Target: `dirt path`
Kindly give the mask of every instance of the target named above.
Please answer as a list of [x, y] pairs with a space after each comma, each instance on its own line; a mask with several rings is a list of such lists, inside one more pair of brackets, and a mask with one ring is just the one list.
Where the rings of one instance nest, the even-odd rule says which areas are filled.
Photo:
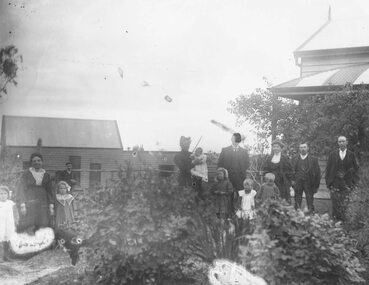
[[7, 262], [0, 263], [0, 284], [5, 285], [18, 285], [27, 284], [43, 276], [48, 275], [54, 272], [63, 268], [71, 267], [70, 259], [67, 254], [60, 250], [48, 250], [28, 260], [14, 260]]

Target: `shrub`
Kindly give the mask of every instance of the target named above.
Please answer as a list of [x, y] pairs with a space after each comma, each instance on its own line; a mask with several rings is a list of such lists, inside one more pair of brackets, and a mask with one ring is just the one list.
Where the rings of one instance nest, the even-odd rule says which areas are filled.
[[346, 226], [350, 233], [357, 241], [357, 247], [360, 251], [365, 259], [369, 259], [369, 191], [368, 193], [369, 185], [369, 167], [364, 167], [361, 171], [361, 180], [358, 186], [350, 193], [348, 209], [347, 210], [347, 222]]
[[174, 181], [160, 179], [150, 171], [132, 173], [128, 170], [128, 175], [119, 180], [112, 188], [104, 188], [92, 191], [80, 201], [81, 209], [77, 216], [79, 218], [75, 229], [81, 232], [95, 250], [94, 258], [98, 262], [94, 271], [100, 282], [106, 284], [139, 284], [151, 279], [157, 280], [164, 277], [183, 278], [179, 265], [186, 256], [186, 251], [181, 246], [182, 241], [187, 237], [188, 213], [192, 211], [194, 206], [192, 191], [174, 186]]
[[297, 212], [290, 207], [278, 202], [273, 201], [263, 205], [259, 211], [255, 230], [252, 234], [247, 236], [249, 243], [240, 246], [240, 259], [243, 265], [254, 273], [264, 278], [270, 284], [357, 284], [364, 281], [359, 274], [365, 270], [356, 256], [357, 251], [354, 247], [354, 241], [346, 235], [340, 223], [335, 223], [326, 215], [305, 216], [301, 211]]
[[78, 200], [79, 208], [75, 230], [88, 241], [92, 249], [88, 259], [94, 266], [95, 279], [103, 284], [164, 284], [164, 280], [186, 280], [192, 284], [206, 284], [208, 267], [214, 259], [219, 258], [235, 259], [238, 255], [239, 236], [249, 233], [249, 224], [235, 218], [226, 221], [218, 219], [215, 214], [214, 204], [210, 195], [204, 201], [197, 198], [194, 190], [177, 186], [177, 182], [170, 178], [159, 177], [156, 173], [149, 170], [138, 172], [133, 172], [129, 165], [127, 169], [120, 174], [120, 179], [111, 183], [109, 187], [91, 190]]
[[366, 265], [367, 271], [364, 277], [368, 283], [369, 279], [369, 191], [368, 193], [369, 185], [369, 167], [367, 166], [362, 167], [360, 176], [361, 180], [358, 186], [350, 193], [348, 209], [347, 210], [347, 222], [345, 226], [349, 233], [357, 242], [356, 247], [359, 251], [362, 262]]
[[0, 162], [0, 174], [1, 172], [0, 180], [0, 184], [6, 185], [11, 189], [9, 190], [14, 191], [16, 187], [16, 185], [21, 175], [22, 171], [18, 162], [18, 158], [17, 154], [10, 154], [6, 152], [1, 153]]

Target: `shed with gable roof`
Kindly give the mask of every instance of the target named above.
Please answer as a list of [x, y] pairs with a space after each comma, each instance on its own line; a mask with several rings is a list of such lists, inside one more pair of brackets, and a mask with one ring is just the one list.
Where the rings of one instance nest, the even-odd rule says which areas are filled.
[[95, 183], [100, 183], [108, 179], [111, 173], [94, 171], [77, 171], [80, 169], [97, 170], [106, 169], [117, 169], [122, 162], [124, 158], [122, 154], [123, 148], [117, 122], [113, 120], [101, 120], [58, 118], [12, 116], [3, 116], [1, 134], [1, 139], [2, 155], [12, 155], [16, 159], [15, 163], [20, 164], [23, 169], [30, 167], [29, 158], [32, 152], [40, 151], [44, 158], [44, 168], [54, 174], [58, 170], [63, 170], [67, 161], [72, 162], [76, 177], [81, 187], [85, 188], [90, 186]]

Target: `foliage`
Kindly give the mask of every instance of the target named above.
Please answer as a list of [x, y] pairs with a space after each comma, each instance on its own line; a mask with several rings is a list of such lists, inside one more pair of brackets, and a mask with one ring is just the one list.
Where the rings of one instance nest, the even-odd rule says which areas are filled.
[[204, 201], [197, 198], [193, 190], [177, 186], [173, 178], [159, 178], [157, 174], [148, 170], [136, 172], [128, 166], [111, 186], [90, 191], [80, 198], [80, 209], [77, 215], [78, 221], [74, 228], [88, 239], [91, 249], [87, 258], [94, 266], [92, 274], [94, 281], [103, 284], [173, 284], [180, 280], [184, 280], [191, 284], [207, 284], [206, 275], [209, 266], [215, 259], [224, 258], [241, 263], [252, 272], [266, 279], [269, 284], [356, 284], [364, 281], [360, 275], [364, 270], [356, 255], [355, 242], [346, 235], [340, 224], [336, 224], [325, 215], [306, 216], [279, 202], [266, 203], [259, 211], [256, 221], [250, 222], [233, 217], [227, 220], [218, 219], [215, 215], [214, 202], [211, 196], [207, 196]]
[[349, 203], [347, 211], [347, 220], [346, 226], [350, 233], [357, 241], [357, 248], [362, 254], [363, 258], [369, 260], [369, 195], [368, 191], [369, 187], [369, 167], [364, 167], [361, 171], [361, 179], [358, 187], [354, 188], [350, 194]]
[[0, 93], [0, 97], [1, 97], [5, 94], [7, 94], [7, 90], [6, 88], [8, 83], [13, 83], [11, 84], [17, 85], [17, 81], [15, 81], [16, 75], [17, 77], [17, 72], [19, 63], [22, 62], [22, 56], [18, 55], [18, 50], [15, 46], [11, 45], [10, 45], [0, 49], [0, 74], [1, 78]]
[[199, 258], [195, 258], [189, 246], [191, 233], [193, 237], [194, 223], [190, 217], [196, 215], [196, 208], [195, 195], [192, 189], [178, 187], [173, 179], [161, 179], [151, 171], [136, 172], [128, 168], [120, 177], [112, 187], [99, 189], [89, 193], [80, 201], [81, 209], [78, 214], [79, 220], [74, 228], [82, 233], [96, 252], [90, 257], [97, 263], [94, 273], [99, 282], [105, 284], [149, 284], [151, 280], [159, 283], [167, 278], [176, 279], [186, 279], [191, 267], [203, 268], [207, 266]]
[[127, 169], [120, 174], [120, 178], [110, 187], [93, 190], [79, 198], [78, 204], [80, 209], [77, 213], [77, 222], [74, 227], [88, 242], [91, 248], [89, 259], [95, 265], [94, 274], [96, 280], [103, 284], [162, 284], [166, 279], [175, 280], [191, 280], [189, 284], [206, 284], [208, 266], [215, 258], [223, 258], [236, 259], [238, 254], [239, 237], [249, 233], [251, 228], [248, 223], [236, 218], [229, 220], [219, 220], [215, 214], [214, 203], [210, 195], [204, 201], [197, 198], [193, 189], [179, 187], [173, 177], [167, 178], [162, 178], [149, 170], [134, 172], [128, 163]]
[[10, 190], [14, 193], [16, 185], [21, 175], [22, 171], [18, 162], [19, 156], [16, 154], [10, 154], [4, 151], [3, 151], [1, 155], [0, 164], [0, 184], [8, 186]]
[[258, 136], [265, 137], [270, 137], [272, 134], [272, 124], [273, 120], [276, 120], [277, 135], [278, 134], [287, 138], [291, 130], [285, 127], [294, 125], [294, 110], [297, 105], [291, 100], [275, 98], [270, 90], [258, 88], [252, 93], [248, 95], [241, 95], [234, 100], [229, 102], [231, 106], [228, 110], [233, 114], [236, 115], [238, 125], [240, 125], [245, 122], [250, 123], [258, 132]]
[[85, 197], [84, 205], [79, 216], [83, 217], [75, 228], [81, 231], [97, 251], [99, 262], [94, 271], [104, 284], [138, 284], [148, 278], [160, 278], [161, 274], [179, 277], [180, 272], [178, 265], [185, 255], [178, 245], [186, 235], [186, 225], [189, 219], [183, 214], [191, 209], [191, 193], [186, 189], [179, 189], [171, 184], [160, 181], [150, 172], [132, 172], [128, 171], [129, 175], [119, 180], [113, 188], [104, 188], [94, 191]]
[[358, 284], [365, 281], [359, 275], [364, 269], [356, 256], [357, 251], [354, 247], [354, 241], [347, 236], [339, 223], [335, 223], [326, 215], [305, 216], [301, 211], [297, 212], [290, 207], [274, 201], [263, 205], [258, 214], [256, 229], [252, 234], [247, 236], [249, 244], [240, 246], [240, 258], [243, 264], [253, 272], [262, 277], [270, 284]]
[[369, 139], [369, 119], [368, 115], [369, 107], [368, 89], [364, 87], [354, 89], [350, 86], [347, 86], [342, 90], [329, 95], [316, 96], [308, 98], [300, 105], [297, 120], [298, 124], [296, 136], [300, 136], [304, 139], [308, 141], [314, 142], [315, 149], [318, 153], [327, 154], [332, 148], [337, 146], [337, 135], [345, 135], [348, 139], [350, 143], [350, 147], [357, 153], [361, 161], [365, 161], [367, 157], [369, 149], [368, 145]]
[[[284, 142], [288, 145], [288, 152], [290, 148], [297, 149], [299, 142], [306, 141], [311, 144], [311, 152], [322, 155], [328, 154], [337, 144], [337, 135], [344, 135], [349, 139], [350, 145], [363, 161], [364, 161], [369, 151], [369, 102], [368, 89], [363, 86], [354, 89], [351, 85], [327, 95], [318, 95], [304, 98], [299, 104], [290, 100], [279, 98], [274, 98], [270, 89], [258, 89], [252, 94], [239, 96], [235, 100], [230, 102], [230, 112], [236, 115], [239, 125], [246, 121], [252, 124], [257, 128], [258, 132], [265, 132], [267, 136], [271, 135], [273, 117], [276, 121], [276, 131], [279, 136], [283, 137]], [[273, 102], [275, 109], [273, 113]]]

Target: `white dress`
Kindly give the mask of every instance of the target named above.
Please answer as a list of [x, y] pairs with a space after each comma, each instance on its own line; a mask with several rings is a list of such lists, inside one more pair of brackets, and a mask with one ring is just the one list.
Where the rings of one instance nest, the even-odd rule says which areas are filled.
[[9, 241], [11, 237], [15, 232], [15, 226], [13, 208], [15, 204], [14, 202], [10, 200], [5, 200], [7, 201], [0, 201], [0, 242], [3, 241]]
[[207, 162], [207, 156], [203, 154], [199, 156], [195, 156], [195, 159], [197, 159], [201, 161], [201, 164], [195, 165], [191, 170], [191, 174], [198, 177], [201, 177], [203, 182], [208, 182], [208, 170], [206, 160]]
[[251, 192], [249, 193], [245, 193], [245, 190], [240, 190], [242, 191], [238, 191], [239, 195], [242, 199], [241, 206], [241, 213], [238, 214], [243, 218], [255, 219], [255, 203], [254, 198], [257, 192], [255, 190], [251, 190]]

